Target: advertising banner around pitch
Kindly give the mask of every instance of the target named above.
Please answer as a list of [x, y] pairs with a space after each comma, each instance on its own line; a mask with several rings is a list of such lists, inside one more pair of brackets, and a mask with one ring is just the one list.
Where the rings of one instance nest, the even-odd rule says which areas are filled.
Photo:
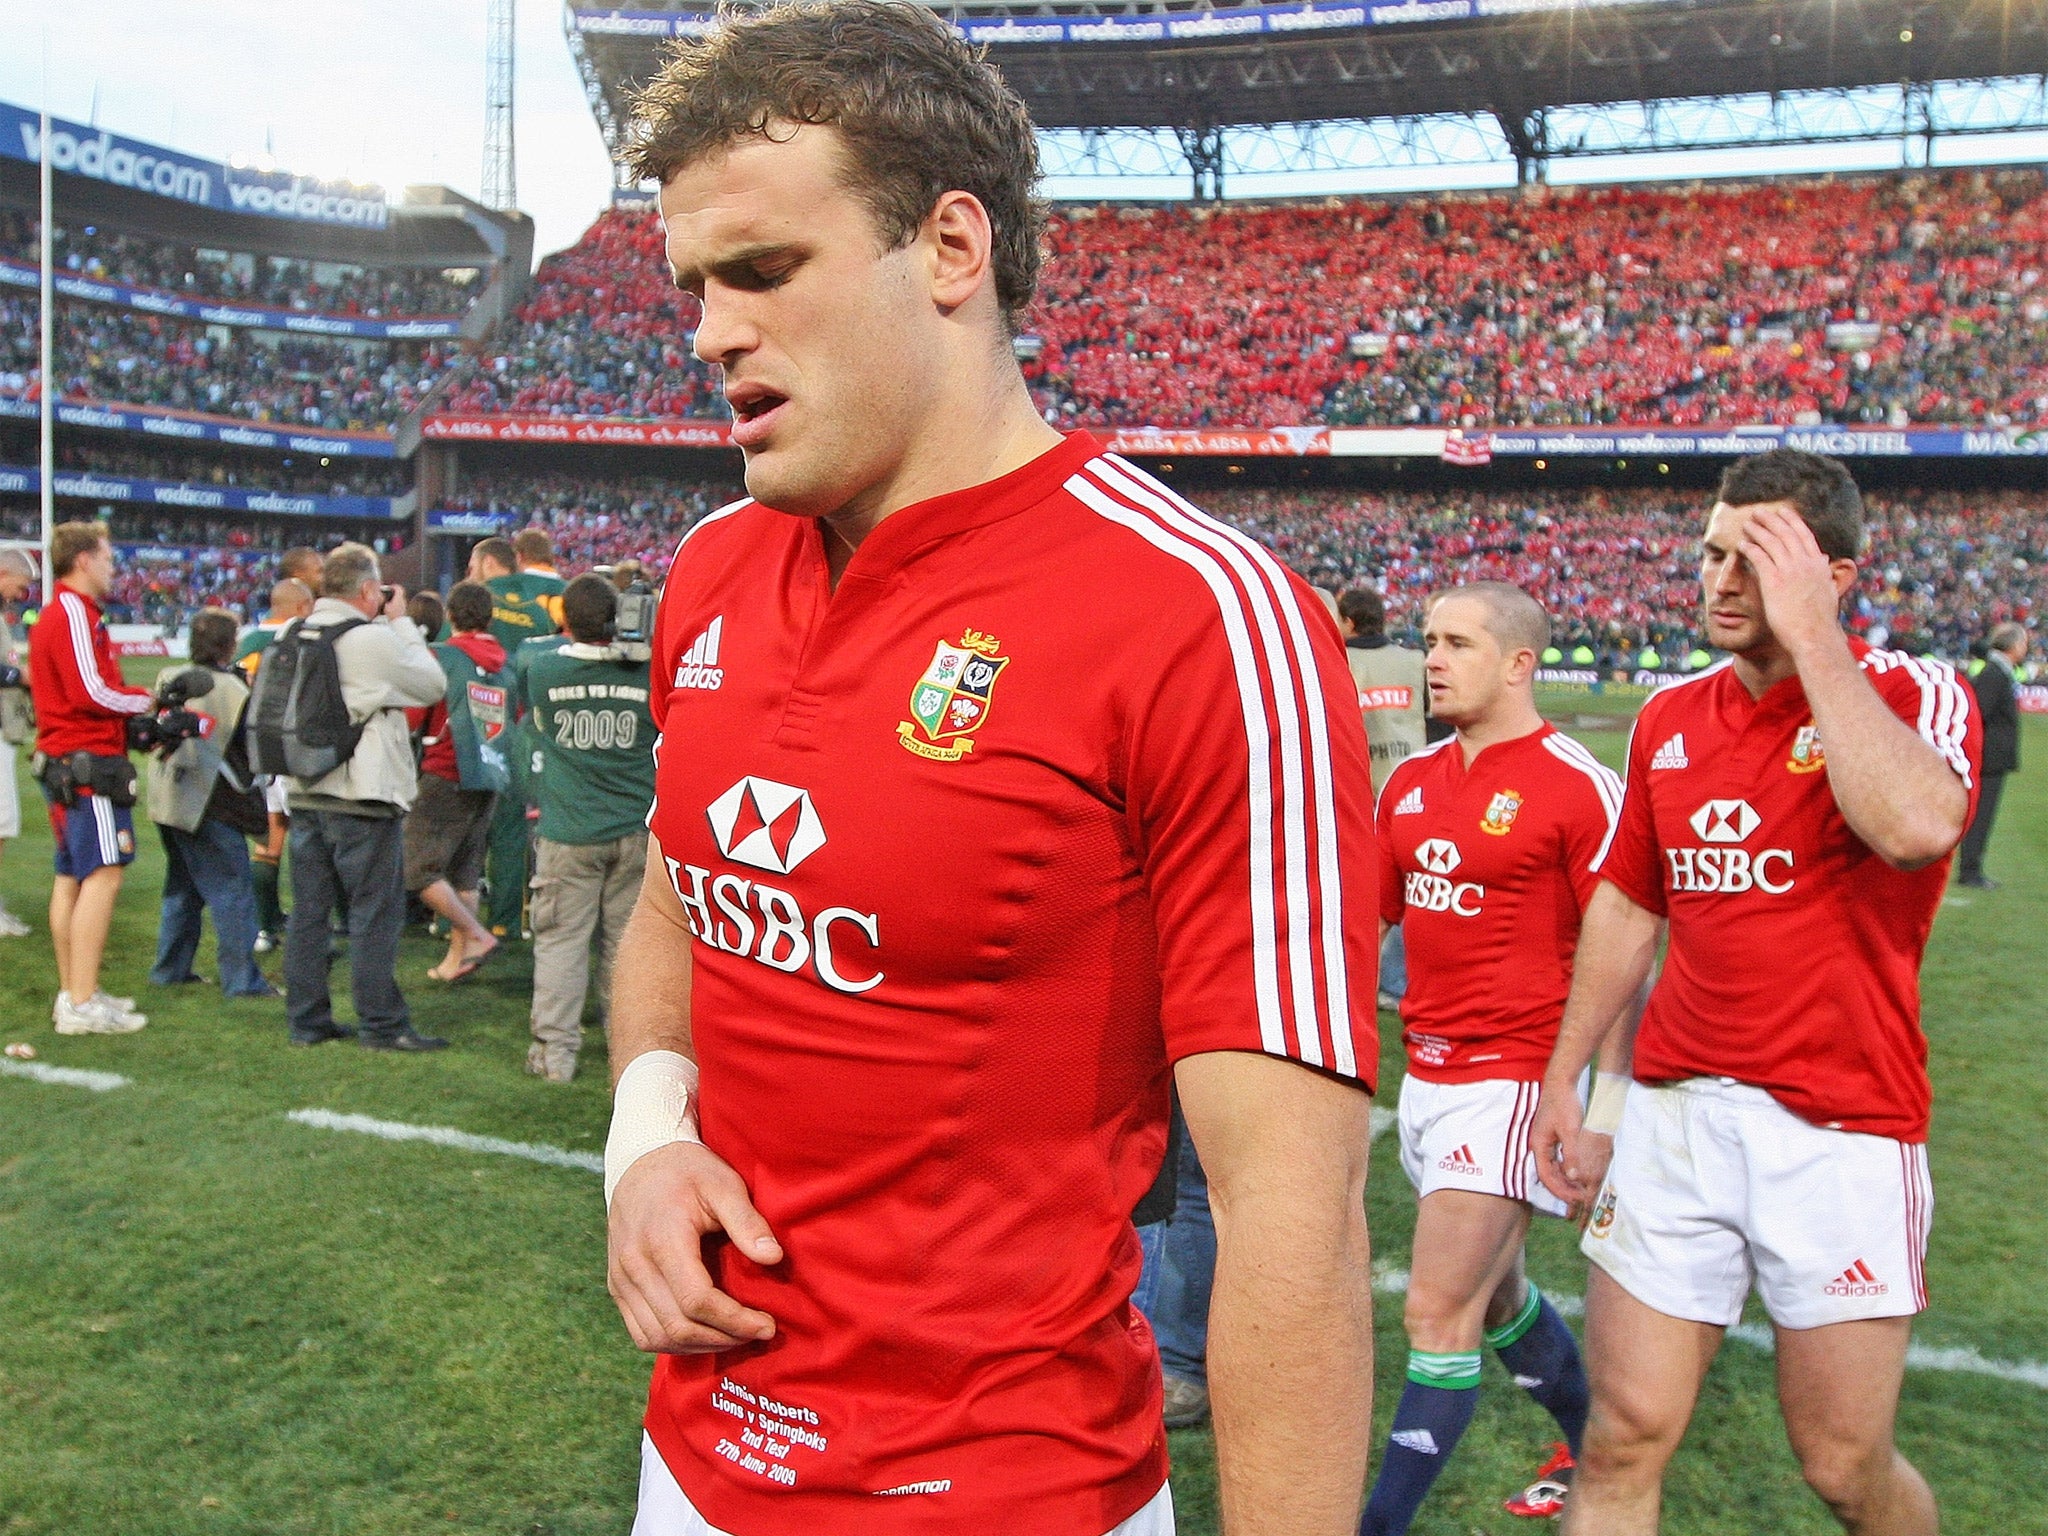
[[[275, 171], [268, 172], [211, 161], [53, 117], [51, 121], [50, 161], [56, 171], [224, 212], [241, 213], [358, 228], [382, 229], [388, 224], [388, 204], [382, 188], [350, 183], [332, 183]], [[0, 101], [0, 156], [40, 163], [42, 149], [39, 114]]]
[[[53, 286], [61, 296], [203, 323], [328, 336], [370, 339], [440, 339], [460, 335], [460, 318], [409, 318], [392, 320], [317, 314], [259, 305], [235, 304], [185, 298], [150, 289], [65, 273], [53, 273]], [[0, 284], [34, 290], [40, 284], [39, 268], [0, 257]]]
[[[286, 515], [389, 520], [399, 516], [394, 499], [382, 497], [307, 495], [211, 485], [198, 485], [79, 471], [61, 471], [53, 478], [57, 495], [104, 502], [138, 503], [193, 510], [224, 510]], [[0, 494], [40, 494], [41, 474], [37, 467], [0, 464]]]
[[[59, 425], [130, 432], [171, 440], [216, 442], [242, 447], [353, 457], [394, 458], [394, 440], [387, 434], [349, 432], [315, 427], [258, 424], [235, 418], [125, 404], [112, 405], [94, 401], [58, 401], [55, 413]], [[36, 400], [0, 394], [0, 417], [35, 420], [40, 409]]]

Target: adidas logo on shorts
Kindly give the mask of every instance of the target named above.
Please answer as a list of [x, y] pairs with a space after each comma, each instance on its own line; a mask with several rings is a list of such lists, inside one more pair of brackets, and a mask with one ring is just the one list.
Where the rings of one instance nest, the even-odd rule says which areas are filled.
[[1823, 1287], [1825, 1295], [1841, 1297], [1879, 1296], [1888, 1294], [1889, 1288], [1887, 1284], [1878, 1280], [1866, 1261], [1860, 1259]]
[[1649, 766], [1652, 771], [1684, 769], [1689, 766], [1682, 733], [1677, 733], [1665, 741], [1655, 752]]
[[679, 660], [673, 680], [673, 687], [715, 691], [722, 686], [724, 672], [718, 665], [722, 637], [723, 615], [713, 619]]
[[1438, 1169], [1466, 1175], [1481, 1175], [1485, 1171], [1478, 1163], [1468, 1144], [1461, 1146], [1438, 1162]]
[[1407, 793], [1398, 803], [1392, 812], [1394, 816], [1423, 813], [1424, 808], [1422, 788], [1418, 785]]

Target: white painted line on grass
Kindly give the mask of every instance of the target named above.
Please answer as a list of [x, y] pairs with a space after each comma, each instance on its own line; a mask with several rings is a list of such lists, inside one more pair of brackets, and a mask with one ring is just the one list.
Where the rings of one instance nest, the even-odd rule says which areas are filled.
[[50, 1084], [76, 1087], [95, 1092], [105, 1092], [127, 1086], [131, 1080], [114, 1073], [63, 1067], [32, 1061], [26, 1062], [0, 1056], [0, 1075], [12, 1076]]
[[[1937, 1346], [1911, 1342], [1905, 1360], [1908, 1368], [1982, 1375], [2048, 1390], [2048, 1364], [2004, 1361], [1991, 1358], [1968, 1346]], [[1403, 1295], [1409, 1287], [1410, 1272], [1384, 1263], [1375, 1263], [1372, 1285], [1378, 1294]], [[1764, 1352], [1774, 1352], [1775, 1340], [1770, 1326], [1741, 1322], [1728, 1330], [1728, 1337]], [[1545, 1296], [1562, 1316], [1578, 1317], [1584, 1314], [1584, 1298], [1544, 1291]]]
[[574, 1168], [601, 1175], [604, 1169], [603, 1158], [597, 1153], [573, 1151], [545, 1144], [525, 1143], [472, 1134], [448, 1127], [417, 1125], [318, 1109], [300, 1109], [289, 1112], [286, 1117], [296, 1123], [322, 1129], [360, 1133], [395, 1142], [420, 1141], [458, 1150], [515, 1157], [543, 1164]]
[[1376, 1140], [1396, 1125], [1398, 1117], [1395, 1111], [1374, 1106], [1370, 1111], [1371, 1139]]

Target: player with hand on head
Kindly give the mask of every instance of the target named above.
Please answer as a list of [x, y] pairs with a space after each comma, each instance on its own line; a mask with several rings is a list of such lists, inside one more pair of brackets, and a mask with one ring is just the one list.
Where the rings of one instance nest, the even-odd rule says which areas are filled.
[[645, 1424], [638, 1534], [1163, 1536], [1172, 1530], [1158, 1357], [1131, 1295], [1141, 1264], [1131, 1216], [1163, 1161], [1171, 1079], [1210, 1178], [1219, 1244], [1208, 1355], [1224, 1516], [1234, 1536], [1352, 1536], [1371, 1431], [1369, 1256], [1362, 1207], [1375, 1053], [1372, 831], [1366, 742], [1334, 624], [1261, 546], [1196, 511], [1080, 433], [1063, 438], [1039, 418], [1010, 347], [1040, 263], [1033, 126], [991, 66], [923, 6], [844, 0], [722, 15], [706, 39], [682, 45], [642, 96], [633, 169], [659, 184], [670, 268], [701, 309], [694, 351], [721, 369], [751, 496], [697, 524], [672, 561], [653, 642], [653, 716], [662, 733], [645, 882], [618, 955], [609, 1044], [617, 1077], [608, 1162], [610, 1287], [636, 1343], [659, 1354]]
[[1367, 1536], [1405, 1533], [1475, 1410], [1484, 1343], [1559, 1426], [1565, 1443], [1509, 1511], [1537, 1517], [1561, 1509], [1588, 1408], [1585, 1373], [1570, 1328], [1524, 1274], [1524, 1245], [1533, 1210], [1564, 1217], [1570, 1208], [1537, 1181], [1529, 1127], [1567, 993], [1581, 913], [1598, 882], [1592, 871], [1622, 802], [1621, 780], [1537, 713], [1533, 679], [1551, 628], [1542, 608], [1519, 587], [1482, 581], [1437, 597], [1425, 616], [1425, 669], [1431, 712], [1456, 733], [1396, 763], [1378, 795], [1381, 926], [1406, 933], [1410, 984], [1401, 1006], [1409, 1065], [1398, 1104], [1401, 1160], [1420, 1197], [1404, 1316], [1411, 1347], [1405, 1388], [1361, 1530]]
[[[1855, 585], [1864, 538], [1861, 495], [1839, 461], [1785, 448], [1739, 461], [1725, 472], [1701, 542], [1706, 636], [1733, 660], [1651, 697], [1633, 728], [1623, 811], [1584, 922], [1570, 999], [1543, 1087], [1534, 1140], [1544, 1183], [1561, 1199], [1594, 1201], [1583, 1247], [1592, 1262], [1585, 1329], [1593, 1409], [1565, 1528], [1589, 1536], [1635, 1536], [1658, 1529], [1663, 1471], [1688, 1424], [1703, 1375], [1754, 1285], [1774, 1325], [1781, 1412], [1807, 1482], [1857, 1536], [1927, 1536], [1938, 1528], [1932, 1493], [1894, 1445], [1893, 1427], [1913, 1316], [1927, 1305], [1923, 1265], [1933, 1206], [1925, 1152], [1931, 1099], [1917, 977], [1952, 852], [1976, 802], [1981, 730], [1969, 689], [1946, 664], [1867, 646], [1843, 633], [1838, 606]], [[1651, 973], [1660, 921], [1668, 921], [1670, 946], [1633, 1044], [1633, 1077], [1604, 1183], [1583, 1127], [1576, 1082], [1622, 1006]]]

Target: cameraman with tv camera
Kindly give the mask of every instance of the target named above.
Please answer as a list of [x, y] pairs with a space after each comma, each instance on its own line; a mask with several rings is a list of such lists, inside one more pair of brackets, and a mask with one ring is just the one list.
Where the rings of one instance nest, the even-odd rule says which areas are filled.
[[150, 692], [125, 684], [99, 604], [113, 583], [114, 559], [109, 529], [98, 522], [72, 521], [53, 528], [49, 556], [55, 581], [52, 599], [40, 616], [30, 648], [31, 691], [38, 722], [34, 769], [44, 789], [55, 840], [55, 872], [49, 914], [60, 984], [52, 1019], [59, 1034], [121, 1034], [143, 1029], [147, 1021], [128, 998], [111, 996], [100, 987], [100, 970], [123, 870], [136, 856], [132, 817], [137, 777], [128, 756], [130, 725], [158, 710]]
[[166, 866], [156, 962], [148, 978], [156, 986], [173, 986], [205, 980], [191, 969], [200, 943], [202, 910], [212, 908], [222, 991], [229, 997], [280, 997], [253, 959], [257, 932], [256, 896], [247, 838], [268, 833], [266, 799], [249, 764], [244, 716], [251, 689], [242, 670], [233, 664], [238, 624], [231, 612], [209, 607], [195, 616], [190, 627], [191, 666], [168, 673], [158, 683], [157, 745], [147, 769], [149, 811], [164, 845]]
[[648, 700], [654, 596], [644, 583], [617, 592], [606, 577], [592, 573], [569, 582], [562, 599], [569, 642], [549, 651], [530, 640], [521, 686], [538, 745], [532, 779], [540, 814], [530, 912], [534, 936], [534, 978], [527, 1071], [556, 1084], [573, 1080], [582, 1038], [581, 1022], [590, 982], [593, 937], [597, 947], [597, 988], [601, 1018], [608, 1004], [612, 959], [644, 878], [647, 845], [646, 818], [654, 796], [654, 723]]

